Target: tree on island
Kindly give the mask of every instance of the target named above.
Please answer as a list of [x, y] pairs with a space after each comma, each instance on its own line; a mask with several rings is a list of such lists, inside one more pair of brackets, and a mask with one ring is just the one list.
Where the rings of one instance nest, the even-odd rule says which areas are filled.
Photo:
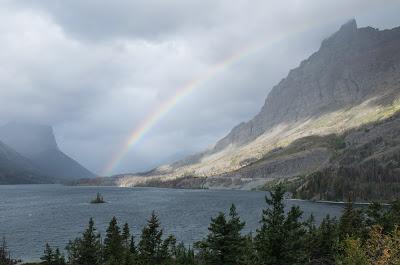
[[103, 196], [102, 197], [101, 193], [98, 192], [95, 199], [94, 199], [90, 202], [93, 204], [105, 203]]

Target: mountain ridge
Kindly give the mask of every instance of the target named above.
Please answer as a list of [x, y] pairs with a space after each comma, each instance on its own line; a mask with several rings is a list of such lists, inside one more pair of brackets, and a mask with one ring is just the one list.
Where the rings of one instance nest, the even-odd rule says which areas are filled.
[[[34, 175], [41, 176], [39, 182], [41, 183], [45, 180], [52, 182], [61, 182], [79, 179], [80, 178], [91, 178], [95, 175], [85, 168], [76, 161], [65, 154], [59, 149], [53, 130], [51, 126], [32, 123], [10, 122], [0, 127], [0, 141], [10, 150], [25, 160], [31, 166], [27, 168], [21, 165], [15, 171], [23, 171]], [[15, 174], [11, 174], [9, 178], [9, 182], [16, 183]], [[25, 175], [21, 173], [19, 178]], [[2, 162], [6, 163], [5, 157]], [[18, 183], [25, 183], [22, 180]], [[35, 168], [31, 171], [29, 168]], [[36, 182], [34, 180], [28, 182]]]
[[54, 179], [51, 178], [44, 175], [31, 161], [19, 154], [14, 150], [2, 142], [0, 140], [0, 184], [30, 184], [53, 183]]
[[[345, 63], [350, 60], [346, 55], [351, 55], [352, 59], [358, 54], [350, 54], [349, 50], [356, 53], [358, 49], [365, 49], [370, 47], [379, 43], [382, 36], [388, 33], [395, 36], [398, 42], [400, 38], [400, 27], [389, 30], [380, 31], [371, 27], [358, 29], [354, 19], [343, 25], [336, 33], [323, 41], [319, 50], [308, 58], [300, 63], [300, 66], [290, 71], [287, 77], [281, 80], [271, 91], [268, 95], [264, 105], [259, 113], [251, 120], [238, 125], [224, 138], [218, 141], [214, 149], [216, 151], [221, 150], [231, 143], [236, 143], [249, 142], [265, 132], [266, 129], [283, 121], [298, 120], [303, 116], [307, 117], [321, 111], [327, 111], [338, 108], [338, 106], [328, 106], [337, 103], [341, 103], [345, 106], [346, 105], [354, 104], [354, 102], [346, 102], [347, 95], [350, 100], [361, 98], [366, 95], [356, 95], [363, 92], [367, 89], [360, 89], [360, 83], [353, 79], [350, 73], [343, 73], [333, 64], [329, 70], [322, 66], [326, 62], [317, 62], [317, 66], [311, 72], [308, 68], [313, 67], [316, 60], [344, 60], [340, 63]], [[310, 72], [315, 75], [324, 76], [323, 72], [331, 71], [329, 78], [334, 78], [340, 75], [347, 75], [348, 84], [342, 84], [344, 88], [349, 88], [355, 95], [347, 94], [343, 97], [329, 102], [322, 96], [335, 98], [334, 91], [338, 94], [338, 90], [328, 83], [335, 84], [336, 82], [332, 80], [324, 80], [311, 75], [306, 78], [314, 79], [314, 83], [310, 87], [318, 90], [318, 93], [308, 93], [311, 91], [301, 91], [308, 96], [313, 95], [315, 98], [309, 101], [318, 102], [320, 106], [316, 105], [316, 109], [311, 109], [302, 110], [301, 106], [304, 101], [285, 104], [276, 98], [290, 98], [295, 99], [303, 97], [299, 92], [297, 95], [284, 95], [288, 88], [294, 87], [296, 82], [302, 83], [305, 80], [299, 80], [299, 74], [306, 72]], [[243, 140], [242, 134], [250, 135], [249, 139]], [[398, 60], [399, 52], [394, 53]], [[292, 113], [291, 117], [288, 117], [287, 113]], [[367, 38], [373, 41], [363, 41]], [[278, 114], [279, 112], [284, 113], [284, 116]], [[391, 38], [386, 37], [384, 41]], [[322, 90], [325, 86], [326, 92]], [[395, 58], [390, 59], [392, 62]]]
[[[385, 120], [396, 114], [400, 109], [400, 27], [389, 30], [380, 30], [370, 27], [358, 28], [355, 20], [350, 20], [335, 33], [323, 40], [319, 49], [294, 69], [270, 91], [260, 111], [252, 120], [238, 124], [223, 138], [215, 144], [214, 148], [168, 165], [164, 165], [143, 174], [125, 174], [114, 178], [115, 185], [124, 186], [135, 186], [148, 185], [163, 186], [174, 185], [179, 187], [222, 188], [241, 188], [250, 189], [262, 187], [271, 180], [289, 178], [314, 172], [329, 164], [336, 153], [331, 145], [308, 149], [289, 154], [278, 150], [285, 150], [298, 140], [313, 136], [323, 137], [334, 134], [339, 139], [344, 132], [381, 120]], [[251, 173], [257, 163], [261, 166], [257, 174]], [[234, 175], [238, 170], [247, 171], [247, 175]], [[280, 157], [269, 156], [280, 153]]]

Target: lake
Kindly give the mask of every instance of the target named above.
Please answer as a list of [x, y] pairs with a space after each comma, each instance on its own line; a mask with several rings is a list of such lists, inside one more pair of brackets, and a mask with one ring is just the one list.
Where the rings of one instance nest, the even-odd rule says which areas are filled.
[[[93, 216], [97, 229], [104, 235], [106, 227], [113, 216], [117, 217], [121, 225], [125, 222], [129, 223], [133, 234], [138, 235], [153, 210], [159, 215], [165, 234], [174, 234], [179, 241], [183, 241], [187, 244], [191, 244], [205, 236], [211, 218], [221, 211], [228, 212], [231, 203], [235, 203], [239, 214], [246, 223], [245, 232], [254, 231], [258, 228], [262, 210], [265, 206], [265, 192], [258, 192], [227, 190], [185, 190], [150, 188], [87, 187], [73, 187], [58, 185], [6, 185], [0, 187], [0, 237], [5, 236], [14, 258], [20, 258], [26, 261], [36, 260], [41, 256], [46, 242], [53, 246], [58, 246], [63, 249], [69, 240], [79, 235], [87, 225], [89, 218]], [[318, 223], [327, 214], [334, 216], [339, 216], [342, 209], [341, 205], [293, 200], [286, 200], [287, 208], [298, 204], [304, 212], [306, 218], [312, 213]], [[103, 204], [89, 204], [98, 191], [102, 194], [107, 203]]]

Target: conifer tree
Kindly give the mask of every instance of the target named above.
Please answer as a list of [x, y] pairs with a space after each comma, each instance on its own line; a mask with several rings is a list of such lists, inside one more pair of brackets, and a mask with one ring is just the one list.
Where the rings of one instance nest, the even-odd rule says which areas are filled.
[[11, 264], [10, 252], [9, 252], [7, 244], [5, 237], [3, 237], [1, 242], [0, 249], [0, 265], [7, 265]]
[[140, 241], [138, 245], [139, 255], [140, 261], [145, 265], [160, 264], [162, 260], [161, 255], [162, 236], [163, 232], [160, 228], [160, 223], [158, 218], [154, 211], [153, 211], [151, 216], [149, 220], [147, 221], [147, 225], [143, 228]]
[[81, 238], [77, 238], [73, 240], [70, 240], [66, 247], [67, 252], [68, 256], [68, 265], [80, 265], [79, 261], [80, 255], [80, 244]]
[[200, 249], [201, 257], [206, 265], [218, 265], [225, 264], [226, 261], [227, 249], [226, 241], [225, 241], [227, 234], [227, 222], [224, 213], [219, 213], [216, 218], [211, 218], [211, 222], [208, 229], [209, 233], [206, 239], [202, 241], [196, 243], [196, 248]]
[[128, 249], [129, 249], [130, 243], [131, 238], [130, 231], [128, 223], [125, 223], [123, 227], [122, 234], [122, 238], [123, 246]]
[[61, 253], [59, 249], [60, 248], [56, 248], [55, 253], [54, 251], [53, 261], [52, 265], [66, 265], [65, 259], [63, 255]]
[[390, 206], [390, 207], [386, 214], [385, 219], [387, 222], [387, 226], [389, 227], [384, 227], [385, 231], [393, 231], [396, 227], [400, 225], [400, 199], [397, 199], [397, 200], [391, 203]]
[[100, 235], [96, 232], [96, 228], [95, 228], [93, 219], [90, 217], [89, 223], [87, 229], [83, 232], [82, 237], [79, 241], [78, 246], [79, 252], [78, 250], [77, 264], [82, 265], [101, 265], [101, 248]]
[[353, 202], [349, 201], [346, 204], [339, 222], [339, 235], [342, 240], [348, 237], [362, 237], [363, 234], [365, 234], [364, 227], [365, 229], [365, 224], [364, 215], [362, 211], [363, 210], [359, 210], [355, 209], [354, 208]]
[[335, 259], [338, 252], [339, 246], [338, 224], [335, 218], [331, 218], [328, 214], [323, 220], [320, 225], [318, 229], [316, 229], [310, 242], [312, 247], [310, 255], [311, 255], [311, 260], [313, 264], [322, 264], [331, 265], [335, 264]]
[[163, 264], [172, 264], [176, 254], [176, 239], [173, 235], [169, 235], [162, 243], [160, 253], [160, 258], [163, 262]]
[[122, 230], [122, 236], [121, 234], [122, 239], [123, 253], [124, 251], [123, 257], [124, 261], [124, 265], [133, 265], [137, 264], [137, 255], [135, 243], [134, 238], [135, 237], [131, 235], [128, 223], [125, 223]]
[[256, 264], [257, 260], [257, 255], [256, 257], [254, 242], [252, 234], [251, 233], [245, 236], [244, 237], [244, 245], [242, 250], [243, 255], [240, 261], [240, 264], [247, 265], [252, 265]]
[[175, 265], [194, 265], [195, 263], [195, 256], [194, 251], [189, 247], [187, 250], [183, 242], [181, 242], [176, 246], [175, 255]]
[[304, 241], [306, 233], [305, 224], [299, 221], [302, 215], [301, 210], [297, 207], [293, 207], [285, 218], [284, 207], [284, 196], [285, 192], [282, 185], [277, 185], [270, 194], [270, 198], [266, 197], [266, 202], [268, 206], [263, 212], [263, 216], [261, 222], [262, 226], [257, 232], [255, 239], [255, 247], [256, 247], [258, 263], [264, 265], [276, 265], [299, 264], [305, 264], [307, 257], [307, 249]]
[[215, 265], [219, 264], [230, 265], [235, 265], [244, 264], [245, 259], [244, 254], [244, 248], [246, 244], [246, 239], [241, 235], [241, 231], [246, 223], [241, 221], [236, 211], [236, 208], [233, 204], [230, 209], [229, 217], [228, 221], [223, 213], [219, 213], [216, 218], [212, 218], [209, 228], [209, 233], [206, 239], [196, 243], [196, 247], [200, 250], [202, 259], [204, 260], [205, 264]]
[[53, 250], [48, 243], [46, 243], [44, 253], [44, 255], [40, 258], [43, 262], [41, 263], [44, 265], [65, 265], [66, 263], [64, 257], [61, 253], [58, 247], [56, 250]]
[[375, 225], [379, 225], [383, 226], [385, 216], [385, 212], [383, 208], [382, 204], [381, 204], [377, 202], [372, 202], [368, 207], [366, 211], [367, 218], [366, 219], [366, 225], [371, 226]]
[[263, 210], [263, 214], [261, 222], [261, 228], [257, 232], [255, 239], [255, 242], [259, 264], [283, 264], [279, 261], [282, 259], [283, 251], [283, 246], [286, 239], [283, 230], [283, 224], [285, 220], [283, 199], [284, 197], [284, 191], [282, 186], [277, 186], [270, 194], [271, 199], [267, 197], [265, 199], [268, 206], [267, 208]]
[[245, 222], [242, 222], [236, 210], [236, 206], [232, 203], [229, 214], [229, 219], [227, 223], [228, 229], [226, 238], [228, 251], [227, 252], [226, 260], [226, 264], [235, 264], [239, 265], [244, 263], [244, 250], [246, 243], [246, 238], [240, 234], [245, 225]]
[[298, 206], [294, 206], [288, 213], [283, 227], [286, 240], [284, 243], [283, 264], [305, 264], [308, 259], [308, 254], [306, 246], [306, 235], [307, 231], [304, 224], [301, 219], [303, 213]]
[[120, 229], [117, 223], [117, 218], [113, 217], [106, 231], [106, 236], [104, 240], [104, 255], [105, 263], [108, 265], [121, 265], [123, 262], [124, 254], [123, 247], [123, 243], [121, 234]]
[[44, 265], [52, 265], [53, 259], [53, 250], [47, 242], [45, 245], [44, 254], [40, 259], [42, 260]]
[[134, 236], [131, 236], [129, 247], [129, 249], [130, 253], [136, 256], [137, 254], [137, 249], [135, 244], [135, 240]]

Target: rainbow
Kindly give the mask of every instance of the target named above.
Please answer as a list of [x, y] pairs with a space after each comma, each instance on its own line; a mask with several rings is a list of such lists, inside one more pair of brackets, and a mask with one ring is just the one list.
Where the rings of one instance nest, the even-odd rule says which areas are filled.
[[293, 35], [301, 33], [309, 28], [309, 24], [305, 24], [296, 30], [295, 30], [285, 34], [279, 34], [269, 39], [267, 43], [252, 45], [243, 48], [227, 57], [222, 61], [212, 66], [203, 73], [185, 84], [176, 91], [175, 94], [162, 103], [159, 107], [152, 112], [137, 126], [134, 129], [128, 138], [124, 142], [118, 152], [115, 153], [111, 160], [106, 166], [102, 172], [101, 176], [109, 176], [127, 154], [153, 127], [160, 120], [176, 105], [192, 91], [196, 88], [199, 87], [241, 59], [249, 55], [283, 40]]

